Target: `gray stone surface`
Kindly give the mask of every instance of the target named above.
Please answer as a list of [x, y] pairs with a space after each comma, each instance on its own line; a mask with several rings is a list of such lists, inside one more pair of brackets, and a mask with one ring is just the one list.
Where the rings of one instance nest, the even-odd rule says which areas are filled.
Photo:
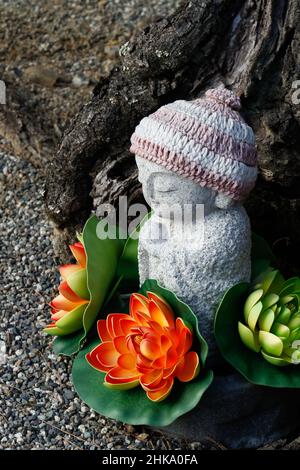
[[300, 407], [298, 398], [299, 394], [298, 389], [278, 389], [256, 386], [249, 383], [238, 374], [232, 374], [225, 376], [217, 376], [197, 407], [189, 413], [181, 417], [163, 430], [174, 436], [183, 436], [187, 439], [198, 440], [211, 439], [221, 443], [228, 448], [235, 449], [260, 447], [279, 439], [285, 438], [299, 427]]
[[[227, 197], [208, 188], [203, 188], [199, 185], [147, 160], [136, 157], [139, 173], [139, 178], [143, 186], [144, 197], [153, 210], [153, 215], [142, 227], [139, 244], [139, 271], [141, 284], [146, 278], [154, 278], [163, 286], [173, 291], [190, 306], [198, 317], [201, 331], [209, 346], [209, 365], [215, 364], [219, 358], [213, 332], [213, 323], [216, 307], [226, 289], [240, 282], [250, 280], [250, 270], [251, 232], [248, 217], [241, 204], [234, 202]], [[185, 204], [191, 217], [183, 223], [181, 217], [172, 217], [172, 208], [178, 215]], [[194, 212], [189, 211], [192, 206]]]

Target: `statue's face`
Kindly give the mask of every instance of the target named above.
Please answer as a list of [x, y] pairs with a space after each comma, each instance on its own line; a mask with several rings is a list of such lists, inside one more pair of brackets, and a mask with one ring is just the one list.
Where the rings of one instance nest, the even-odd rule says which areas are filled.
[[213, 211], [215, 207], [214, 202], [217, 193], [209, 188], [203, 188], [198, 184], [171, 171], [163, 167], [138, 156], [136, 156], [136, 161], [139, 173], [139, 181], [141, 182], [145, 199], [149, 205], [154, 211], [158, 211], [162, 217], [167, 217], [169, 213], [166, 209], [169, 206], [179, 205], [183, 210], [185, 204], [191, 204], [194, 206], [203, 204], [205, 213], [207, 214]]

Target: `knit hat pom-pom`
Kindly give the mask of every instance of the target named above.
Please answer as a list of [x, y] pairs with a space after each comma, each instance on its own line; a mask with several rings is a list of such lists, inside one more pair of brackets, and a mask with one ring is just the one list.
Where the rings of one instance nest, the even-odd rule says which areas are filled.
[[206, 97], [211, 100], [214, 101], [221, 103], [235, 110], [237, 110], [241, 109], [241, 105], [240, 98], [232, 91], [225, 88], [213, 88], [215, 89], [210, 89], [206, 91], [205, 96]]

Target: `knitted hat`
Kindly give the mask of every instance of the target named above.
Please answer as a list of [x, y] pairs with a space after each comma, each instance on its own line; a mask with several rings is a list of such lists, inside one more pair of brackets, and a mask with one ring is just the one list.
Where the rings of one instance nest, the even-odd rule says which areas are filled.
[[253, 131], [245, 122], [237, 110], [241, 108], [240, 99], [231, 91], [224, 88], [206, 90], [205, 97], [191, 101], [179, 100], [163, 106], [149, 116], [142, 119], [131, 138], [131, 152], [139, 156], [151, 161], [194, 181], [204, 187], [208, 187], [225, 194], [236, 200], [243, 200], [253, 187], [257, 176], [255, 138]]

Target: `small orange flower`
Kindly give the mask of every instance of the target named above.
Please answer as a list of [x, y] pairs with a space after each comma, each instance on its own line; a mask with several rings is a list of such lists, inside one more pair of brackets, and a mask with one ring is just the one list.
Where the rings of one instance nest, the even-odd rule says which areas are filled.
[[59, 295], [50, 302], [51, 310], [51, 317], [52, 323], [43, 330], [50, 335], [66, 335], [74, 332], [82, 327], [82, 319], [84, 311], [89, 300], [89, 293], [87, 288], [86, 271], [86, 254], [81, 241], [69, 246], [77, 262], [76, 264], [61, 265], [60, 270], [62, 281], [59, 286]]
[[109, 314], [106, 320], [98, 320], [98, 333], [102, 343], [93, 349], [86, 357], [89, 364], [98, 370], [106, 373], [104, 384], [113, 388], [124, 389], [132, 388], [140, 384], [146, 392], [149, 399], [155, 402], [163, 401], [170, 394], [175, 378], [183, 382], [191, 381], [198, 373], [200, 361], [197, 353], [190, 350], [193, 340], [192, 333], [181, 318], [175, 318], [172, 310], [165, 300], [153, 293], [148, 292], [147, 297], [140, 294], [132, 294], [130, 300], [130, 315], [118, 313]]

